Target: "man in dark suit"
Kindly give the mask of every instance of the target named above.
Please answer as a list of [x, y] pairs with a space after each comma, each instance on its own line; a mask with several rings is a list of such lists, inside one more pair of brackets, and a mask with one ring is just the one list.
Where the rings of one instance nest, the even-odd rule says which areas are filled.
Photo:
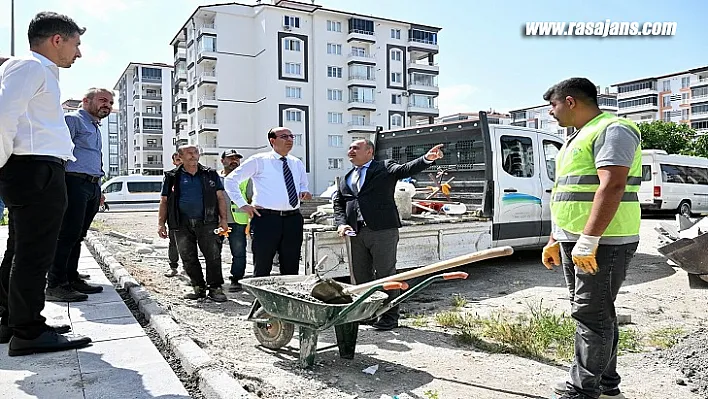
[[[392, 160], [378, 161], [373, 159], [375, 145], [369, 140], [353, 141], [348, 150], [348, 156], [354, 167], [341, 181], [333, 200], [335, 222], [340, 236], [356, 234], [351, 237], [352, 267], [354, 283], [359, 284], [396, 274], [397, 246], [401, 224], [394, 198], [394, 192], [397, 181], [411, 176], [422, 171], [442, 157], [441, 144], [434, 147], [424, 156], [402, 165]], [[399, 311], [397, 305], [380, 317], [373, 325], [376, 329], [389, 330], [398, 327]], [[401, 293], [395, 291], [389, 292], [391, 300]]]

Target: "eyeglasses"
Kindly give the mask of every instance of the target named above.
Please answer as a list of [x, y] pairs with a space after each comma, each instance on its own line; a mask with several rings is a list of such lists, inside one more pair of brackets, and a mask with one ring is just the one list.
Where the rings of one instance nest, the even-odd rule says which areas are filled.
[[282, 135], [276, 136], [279, 138], [285, 140], [289, 139], [294, 141], [295, 135], [291, 134], [285, 134], [287, 135]]

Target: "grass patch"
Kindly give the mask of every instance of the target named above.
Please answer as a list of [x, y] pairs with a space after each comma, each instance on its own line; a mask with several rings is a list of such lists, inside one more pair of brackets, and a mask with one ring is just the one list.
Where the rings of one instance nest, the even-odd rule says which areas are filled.
[[440, 399], [440, 396], [438, 391], [436, 389], [435, 391], [431, 390], [428, 390], [424, 392], [424, 395], [426, 399]]
[[677, 344], [679, 339], [685, 332], [682, 328], [674, 327], [665, 327], [653, 331], [649, 333], [648, 340], [649, 344], [655, 348], [666, 349], [670, 348]]
[[624, 329], [620, 328], [619, 335], [618, 351], [618, 355], [622, 355], [628, 353], [637, 353], [643, 351], [642, 338], [639, 332], [635, 329]]
[[452, 300], [452, 305], [456, 308], [461, 308], [463, 307], [468, 303], [467, 299], [463, 296], [458, 294], [454, 294]]
[[105, 231], [106, 229], [106, 227], [102, 220], [93, 220], [91, 224], [91, 228], [95, 229], [99, 231]]

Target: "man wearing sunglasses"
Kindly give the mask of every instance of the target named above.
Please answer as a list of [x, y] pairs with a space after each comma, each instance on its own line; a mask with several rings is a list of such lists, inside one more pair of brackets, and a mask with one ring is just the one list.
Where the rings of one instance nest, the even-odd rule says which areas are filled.
[[[297, 275], [299, 271], [299, 264], [303, 234], [304, 219], [300, 212], [300, 201], [313, 198], [308, 189], [308, 179], [305, 167], [300, 159], [289, 154], [292, 149], [295, 135], [288, 129], [280, 126], [269, 130], [267, 136], [273, 150], [253, 155], [227, 176], [224, 181], [225, 190], [232, 201], [251, 217], [250, 230], [254, 263], [254, 277], [269, 276], [271, 272], [274, 256], [279, 254], [280, 275]], [[252, 178], [253, 188], [252, 204], [249, 205], [242, 195], [238, 184]]]

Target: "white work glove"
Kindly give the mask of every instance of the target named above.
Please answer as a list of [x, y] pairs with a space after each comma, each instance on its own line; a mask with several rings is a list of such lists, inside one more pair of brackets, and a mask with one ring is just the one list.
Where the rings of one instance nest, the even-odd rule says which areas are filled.
[[582, 234], [576, 243], [571, 253], [573, 262], [576, 266], [586, 273], [593, 275], [597, 272], [598, 268], [596, 258], [596, 254], [599, 243], [600, 237], [591, 236]]

